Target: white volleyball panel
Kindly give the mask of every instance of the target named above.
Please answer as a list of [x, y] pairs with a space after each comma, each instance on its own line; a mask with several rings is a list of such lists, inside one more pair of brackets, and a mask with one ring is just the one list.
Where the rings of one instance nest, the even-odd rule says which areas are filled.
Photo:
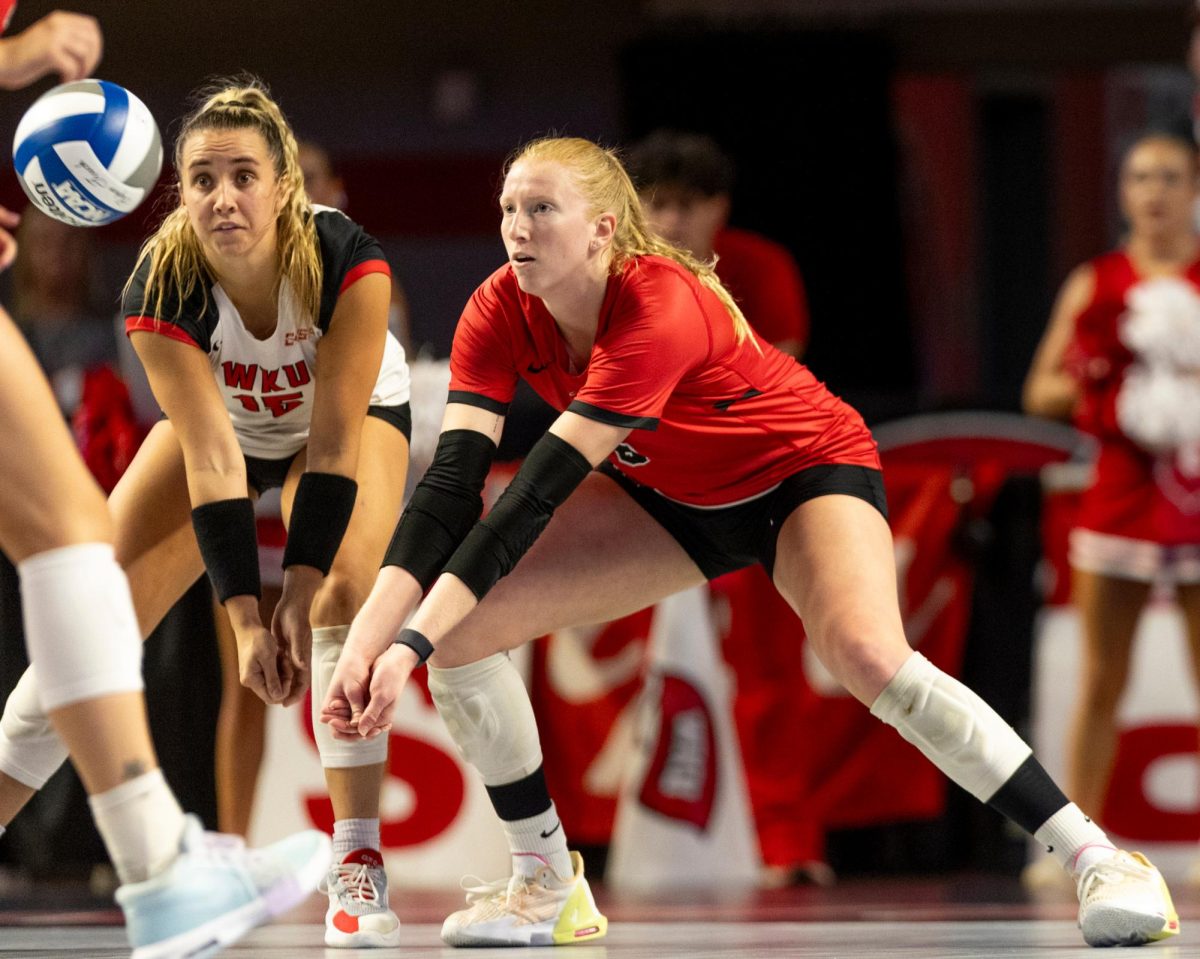
[[133, 210], [144, 197], [147, 191], [134, 187], [128, 186], [117, 179], [101, 164], [90, 145], [81, 141], [69, 141], [54, 145], [54, 150], [67, 169], [86, 190], [100, 202], [123, 213]]

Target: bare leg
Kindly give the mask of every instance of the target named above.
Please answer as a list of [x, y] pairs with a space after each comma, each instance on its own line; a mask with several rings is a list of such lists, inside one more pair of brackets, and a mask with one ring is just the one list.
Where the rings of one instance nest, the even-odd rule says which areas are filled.
[[1083, 644], [1082, 682], [1068, 734], [1068, 792], [1084, 812], [1098, 821], [1102, 813], [1117, 743], [1116, 712], [1128, 678], [1131, 650], [1138, 620], [1151, 591], [1149, 584], [1076, 570], [1073, 574], [1073, 596], [1080, 615]]
[[[368, 596], [400, 513], [408, 461], [408, 444], [401, 433], [383, 420], [368, 416], [364, 422], [357, 479], [359, 489], [351, 519], [337, 556], [313, 602], [311, 621], [313, 628], [348, 626]], [[324, 769], [336, 820], [355, 819], [377, 819], [386, 762]], [[285, 519], [289, 521], [296, 485], [307, 463], [303, 452], [293, 465], [283, 492], [282, 506]]]
[[[232, 627], [223, 606], [214, 600], [214, 620], [222, 672], [222, 696], [216, 731], [215, 768], [219, 828], [221, 832], [246, 836], [250, 826], [256, 790], [264, 749], [266, 705], [257, 695], [240, 683], [236, 643]], [[260, 612], [263, 623], [269, 623], [279, 596], [279, 587], [264, 587]]]
[[[0, 407], [7, 425], [0, 432], [0, 471], [6, 489], [13, 491], [0, 514], [0, 546], [15, 563], [45, 551], [82, 543], [111, 543], [114, 530], [101, 489], [87, 471], [60, 416], [50, 388], [25, 343], [5, 313], [0, 310], [0, 350], [6, 358], [5, 376], [0, 377]], [[120, 693], [73, 704], [53, 712], [50, 718], [69, 749], [89, 795], [104, 790], [157, 766], [140, 693]], [[10, 781], [0, 791], [9, 800], [25, 791]]]
[[[76, 542], [113, 542], [117, 561], [126, 569], [142, 635], [146, 636], [203, 570], [190, 522], [190, 508], [180, 447], [168, 422], [156, 424], [105, 507], [103, 495], [85, 469], [55, 411], [21, 427], [13, 426], [0, 441], [0, 456], [14, 475], [13, 488], [28, 489], [30, 494], [12, 498], [10, 509], [0, 517], [0, 542], [15, 562], [35, 553]], [[106, 782], [139, 765], [155, 768], [147, 734], [113, 732], [111, 736], [101, 736], [94, 712], [107, 706], [82, 703], [69, 707], [63, 721], [96, 737], [127, 743], [123, 748], [101, 760], [112, 767], [80, 773]], [[0, 386], [0, 409], [18, 404], [8, 391], [22, 389], [20, 414], [11, 414], [10, 423], [36, 408], [37, 383], [26, 382], [18, 363]], [[0, 772], [0, 825], [11, 821], [36, 790]], [[23, 339], [13, 346], [9, 341], [11, 329], [6, 320], [0, 323], [0, 347], [27, 351]], [[120, 731], [132, 714], [127, 708], [113, 711], [112, 720]], [[42, 717], [35, 698], [21, 709], [35, 719]], [[55, 456], [64, 463], [62, 469], [47, 467], [41, 456]], [[33, 447], [19, 440], [23, 430], [33, 431], [37, 443]], [[42, 446], [52, 447], [54, 453], [41, 453]], [[11, 699], [5, 710], [15, 708]]]

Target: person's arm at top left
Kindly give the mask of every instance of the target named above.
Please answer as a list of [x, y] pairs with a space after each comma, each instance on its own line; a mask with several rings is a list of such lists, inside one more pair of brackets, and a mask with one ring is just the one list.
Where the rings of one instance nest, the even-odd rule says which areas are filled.
[[311, 644], [309, 614], [314, 594], [323, 581], [349, 520], [357, 490], [356, 478], [363, 424], [384, 354], [391, 286], [388, 273], [376, 272], [361, 276], [339, 295], [328, 329], [318, 343], [314, 400], [307, 450], [306, 468], [290, 508], [289, 549], [285, 552], [283, 592], [272, 619], [272, 631], [290, 650], [294, 667], [299, 671], [301, 682], [294, 683], [289, 703], [303, 694]]
[[103, 54], [103, 37], [97, 20], [91, 16], [63, 11], [53, 11], [16, 35], [0, 38], [0, 89], [15, 90], [24, 87], [50, 73], [57, 73], [62, 82], [71, 82], [89, 77]]

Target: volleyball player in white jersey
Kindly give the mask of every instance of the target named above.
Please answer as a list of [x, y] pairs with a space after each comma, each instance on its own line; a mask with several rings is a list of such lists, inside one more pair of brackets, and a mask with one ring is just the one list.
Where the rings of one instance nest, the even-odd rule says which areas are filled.
[[[311, 205], [305, 193], [293, 135], [279, 108], [256, 80], [216, 85], [184, 120], [174, 151], [181, 202], [144, 246], [124, 296], [125, 325], [166, 418], [156, 424], [109, 500], [116, 524], [116, 557], [128, 573], [139, 624], [145, 636], [206, 568], [236, 633], [241, 679], [266, 701], [290, 705], [303, 697], [312, 667], [315, 702], [320, 702], [354, 615], [370, 590], [400, 510], [408, 452], [408, 373], [401, 347], [387, 331], [390, 273], [379, 245], [341, 212]], [[318, 727], [317, 742], [335, 812], [334, 865], [328, 875], [327, 945], [352, 947], [394, 945], [400, 924], [389, 906], [380, 852], [378, 807], [387, 743], [341, 743]], [[62, 759], [33, 699], [13, 697], [0, 728], [0, 796], [14, 794], [9, 777], [38, 788]], [[252, 497], [280, 485], [289, 531], [282, 596], [270, 624], [261, 622], [258, 607], [260, 588]], [[0, 803], [0, 823], [16, 813], [12, 803]]]

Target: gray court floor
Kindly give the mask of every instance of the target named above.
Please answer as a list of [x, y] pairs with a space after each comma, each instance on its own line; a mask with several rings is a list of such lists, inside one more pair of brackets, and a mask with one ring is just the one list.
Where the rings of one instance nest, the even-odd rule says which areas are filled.
[[[624, 922], [613, 925], [604, 945], [577, 946], [553, 954], [563, 959], [783, 959], [846, 959], [850, 957], [881, 957], [903, 959], [1099, 959], [1096, 951], [1085, 947], [1073, 922], [1054, 920], [877, 922]], [[401, 947], [388, 950], [336, 950], [323, 948], [319, 924], [283, 924], [261, 929], [221, 955], [259, 959], [283, 959], [321, 956], [325, 959], [405, 957], [510, 957], [514, 959], [547, 959], [546, 949], [450, 949], [439, 944], [437, 924], [405, 924]], [[61, 957], [97, 959], [123, 959], [129, 955], [120, 927], [60, 927], [0, 928], [0, 955], [3, 959]], [[1146, 959], [1175, 959], [1200, 955], [1200, 935], [1192, 945], [1186, 928], [1182, 940], [1152, 946], [1138, 954]]]

